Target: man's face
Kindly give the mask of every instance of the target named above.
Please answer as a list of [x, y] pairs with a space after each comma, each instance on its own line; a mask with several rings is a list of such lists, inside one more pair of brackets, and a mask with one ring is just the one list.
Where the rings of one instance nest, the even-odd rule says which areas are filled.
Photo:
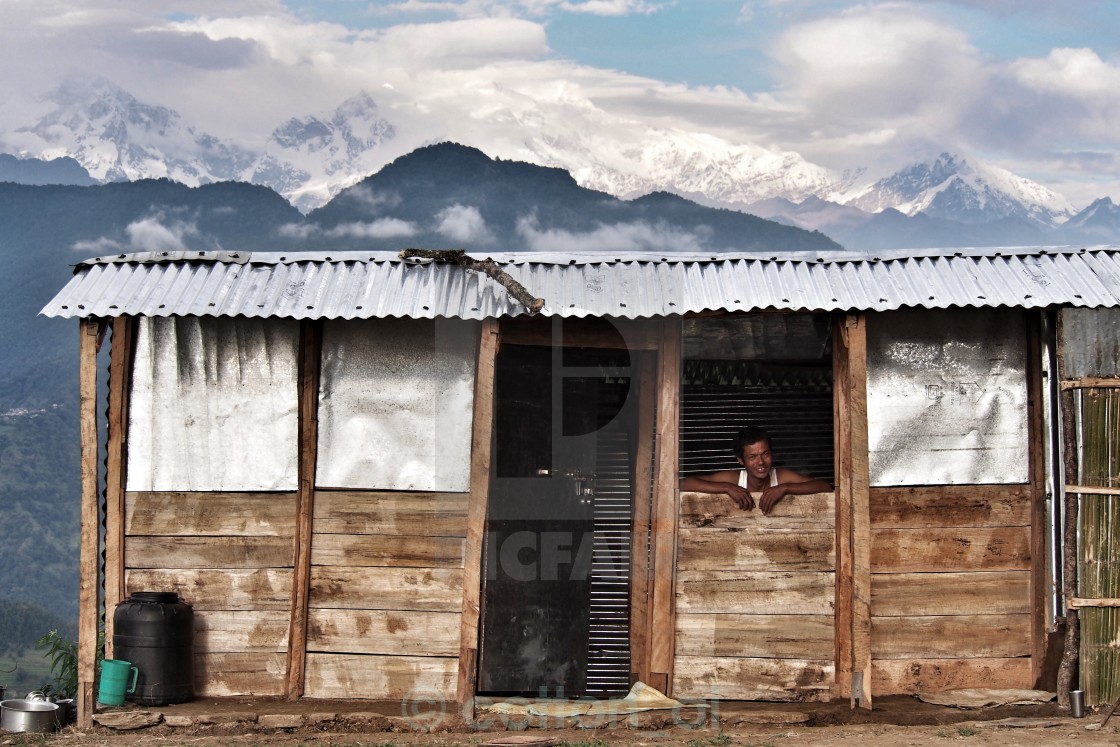
[[765, 478], [769, 473], [772, 466], [772, 458], [770, 444], [766, 439], [744, 446], [740, 461], [750, 474], [757, 478]]

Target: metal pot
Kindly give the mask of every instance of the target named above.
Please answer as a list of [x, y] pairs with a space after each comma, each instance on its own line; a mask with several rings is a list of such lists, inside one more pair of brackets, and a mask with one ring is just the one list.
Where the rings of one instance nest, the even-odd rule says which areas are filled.
[[38, 700], [18, 699], [0, 700], [0, 729], [12, 732], [48, 732], [56, 730], [60, 725], [58, 718], [59, 714], [59, 708], [58, 704]]

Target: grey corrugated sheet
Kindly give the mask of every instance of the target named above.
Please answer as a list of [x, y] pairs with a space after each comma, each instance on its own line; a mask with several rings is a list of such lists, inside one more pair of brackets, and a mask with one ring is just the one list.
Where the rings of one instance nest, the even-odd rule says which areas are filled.
[[[1002, 306], [1031, 308], [1058, 305], [1108, 307], [1120, 305], [1120, 246], [923, 251], [910, 253], [758, 253], [754, 254], [576, 253], [569, 255], [521, 253], [488, 255], [547, 304], [543, 313], [570, 317], [607, 316], [635, 318], [724, 309], [886, 310], [909, 306], [933, 308]], [[77, 266], [75, 276], [40, 313], [48, 316], [185, 315], [275, 316], [296, 318], [453, 317], [476, 319], [525, 313], [494, 280], [452, 264], [403, 262], [392, 253], [331, 252], [272, 254], [225, 252], [183, 252], [121, 255], [87, 261]]]
[[1062, 373], [1063, 378], [1120, 377], [1120, 308], [1091, 309], [1063, 309], [1059, 315], [1060, 343], [1058, 347], [1063, 366]]

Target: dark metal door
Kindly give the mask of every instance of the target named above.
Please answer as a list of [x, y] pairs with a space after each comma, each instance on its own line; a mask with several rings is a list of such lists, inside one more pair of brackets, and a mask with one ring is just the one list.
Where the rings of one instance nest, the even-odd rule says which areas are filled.
[[[479, 672], [479, 692], [541, 696], [581, 695], [588, 692], [589, 659], [597, 656], [590, 643], [594, 632], [593, 598], [599, 597], [597, 575], [595, 479], [602, 442], [618, 452], [619, 433], [628, 440], [628, 430], [621, 427], [630, 383], [626, 351], [504, 344], [496, 361], [494, 446], [484, 555]], [[629, 671], [628, 652], [620, 668]]]

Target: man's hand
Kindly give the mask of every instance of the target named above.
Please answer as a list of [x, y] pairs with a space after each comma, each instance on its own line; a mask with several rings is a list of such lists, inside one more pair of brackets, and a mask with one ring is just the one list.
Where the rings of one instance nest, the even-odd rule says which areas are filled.
[[755, 506], [754, 498], [748, 490], [736, 484], [727, 484], [724, 492], [742, 509], [748, 511], [752, 510]]
[[787, 485], [783, 484], [765, 488], [759, 501], [759, 507], [764, 515], [768, 515], [772, 508], [783, 498], [789, 493]]

